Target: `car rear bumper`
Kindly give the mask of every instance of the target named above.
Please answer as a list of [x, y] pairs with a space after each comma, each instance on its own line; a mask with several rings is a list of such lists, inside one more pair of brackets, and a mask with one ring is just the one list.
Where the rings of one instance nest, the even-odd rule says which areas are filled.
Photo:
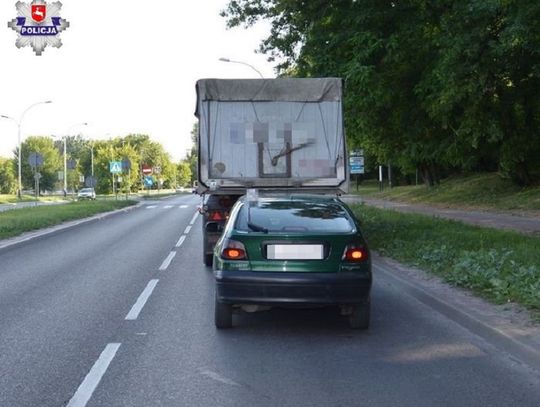
[[267, 273], [261, 272], [227, 271], [215, 270], [217, 299], [221, 302], [235, 304], [259, 304], [264, 305], [311, 304], [315, 305], [350, 304], [365, 302], [369, 296], [372, 280], [371, 272], [308, 273]]

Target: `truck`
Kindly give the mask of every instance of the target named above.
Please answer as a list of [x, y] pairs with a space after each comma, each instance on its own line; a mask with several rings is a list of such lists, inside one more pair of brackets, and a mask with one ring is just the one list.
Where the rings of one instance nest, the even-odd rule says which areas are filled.
[[328, 194], [339, 194], [348, 192], [349, 179], [342, 107], [343, 83], [340, 78], [275, 78], [271, 79], [199, 79], [196, 84], [197, 101], [195, 114], [198, 119], [198, 168], [196, 193], [204, 198], [199, 210], [203, 216], [203, 261], [206, 266], [212, 266], [213, 248], [220, 235], [231, 208], [238, 198], [251, 189], [274, 192], [298, 192]]

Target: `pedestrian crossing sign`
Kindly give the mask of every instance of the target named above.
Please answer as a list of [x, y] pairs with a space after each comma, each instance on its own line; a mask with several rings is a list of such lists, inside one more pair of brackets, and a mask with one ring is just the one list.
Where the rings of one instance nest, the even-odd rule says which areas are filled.
[[111, 161], [109, 162], [110, 166], [110, 173], [117, 174], [122, 173], [122, 162], [120, 161]]

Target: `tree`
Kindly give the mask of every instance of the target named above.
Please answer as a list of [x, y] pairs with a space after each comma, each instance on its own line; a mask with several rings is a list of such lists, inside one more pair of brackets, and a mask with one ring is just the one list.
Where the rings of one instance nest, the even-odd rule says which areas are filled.
[[192, 146], [190, 152], [188, 153], [185, 161], [188, 163], [190, 171], [190, 185], [193, 185], [194, 180], [197, 180], [198, 168], [198, 148], [199, 130], [199, 126], [196, 121], [193, 126], [191, 133]]
[[17, 188], [16, 165], [17, 165], [15, 160], [0, 157], [0, 193], [5, 194], [11, 194], [15, 193]]
[[30, 136], [22, 143], [21, 168], [23, 189], [27, 188], [34, 189], [34, 178], [35, 172], [29, 164], [28, 159], [31, 153], [37, 153], [41, 155], [43, 159], [43, 164], [36, 169], [41, 174], [40, 185], [40, 190], [53, 190], [58, 177], [58, 172], [63, 166], [63, 161], [57, 149], [55, 148], [53, 140], [49, 137], [43, 136]]
[[344, 105], [346, 129], [350, 145], [363, 147], [367, 154], [373, 156], [380, 162], [393, 161], [405, 172], [418, 167], [429, 185], [437, 182], [441, 171], [498, 168], [521, 185], [527, 185], [540, 177], [540, 76], [540, 3], [515, 0], [473, 0], [466, 2], [411, 0], [398, 1], [368, 0], [305, 1], [301, 0], [231, 0], [222, 14], [230, 27], [242, 25], [248, 27], [261, 18], [271, 22], [271, 34], [261, 44], [260, 51], [268, 54], [270, 60], [278, 60], [277, 73], [298, 76], [338, 76], [344, 78], [346, 88]]
[[183, 186], [183, 187], [192, 185], [192, 175], [190, 167], [190, 163], [187, 161], [181, 161], [177, 166], [177, 183], [179, 186]]

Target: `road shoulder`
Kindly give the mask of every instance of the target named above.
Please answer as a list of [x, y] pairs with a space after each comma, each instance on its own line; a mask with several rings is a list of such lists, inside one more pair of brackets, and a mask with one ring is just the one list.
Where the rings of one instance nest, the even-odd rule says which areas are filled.
[[463, 289], [447, 284], [439, 278], [416, 268], [403, 265], [391, 259], [374, 255], [374, 273], [382, 273], [407, 294], [429, 306], [470, 331], [483, 338], [508, 354], [540, 372], [540, 324], [532, 319], [530, 313], [525, 309], [515, 304], [495, 305], [484, 300]]

